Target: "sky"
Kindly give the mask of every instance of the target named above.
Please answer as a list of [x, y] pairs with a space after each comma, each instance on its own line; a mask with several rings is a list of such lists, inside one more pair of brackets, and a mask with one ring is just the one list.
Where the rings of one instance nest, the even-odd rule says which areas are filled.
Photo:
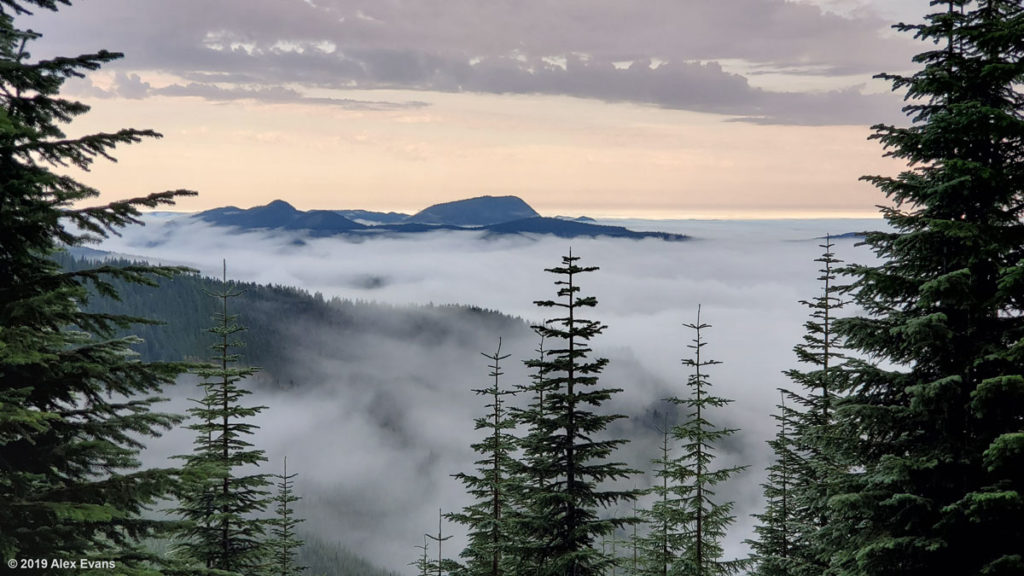
[[[879, 228], [880, 220], [616, 221], [634, 228], [686, 233], [693, 239], [680, 241], [574, 238], [572, 253], [601, 270], [578, 277], [582, 292], [599, 300], [587, 316], [608, 326], [591, 344], [595, 355], [611, 359], [601, 378], [602, 386], [623, 388], [602, 411], [631, 415], [614, 426], [616, 435], [632, 440], [615, 458], [646, 471], [662, 440], [649, 421], [666, 396], [685, 396], [686, 371], [680, 363], [694, 334], [682, 325], [696, 321], [698, 304], [706, 324], [704, 357], [723, 362], [708, 369], [714, 392], [735, 402], [706, 416], [718, 425], [741, 429], [734, 439], [719, 446], [719, 464], [750, 466], [717, 494], [736, 503], [736, 523], [725, 541], [728, 555], [742, 556], [753, 533], [751, 514], [762, 511], [761, 483], [771, 454], [764, 441], [774, 434], [771, 413], [779, 398], [777, 388], [791, 385], [781, 371], [797, 366], [792, 347], [801, 340], [809, 310], [798, 302], [819, 296], [820, 236]], [[257, 441], [277, 467], [287, 455], [290, 469], [299, 473], [298, 490], [307, 501], [303, 511], [309, 529], [329, 541], [342, 543], [380, 564], [408, 575], [424, 532], [436, 528], [438, 506], [450, 511], [470, 503], [453, 473], [471, 471], [475, 457], [468, 444], [479, 439], [471, 421], [485, 409], [472, 389], [488, 384], [486, 354], [503, 338], [505, 385], [525, 382], [528, 374], [521, 361], [535, 356], [536, 340], [530, 333], [493, 333], [484, 322], [454, 319], [445, 333], [395, 338], [372, 331], [357, 339], [343, 338], [322, 326], [294, 326], [294, 337], [283, 338], [282, 347], [309, 376], [287, 391], [258, 390], [251, 404], [270, 407], [260, 417]], [[554, 276], [543, 269], [558, 265], [569, 244], [565, 239], [529, 235], [483, 239], [475, 232], [446, 232], [365, 239], [311, 238], [300, 232], [272, 231], [236, 232], [194, 218], [164, 214], [147, 216], [147, 227], [131, 227], [97, 247], [194, 267], [206, 274], [219, 276], [224, 258], [232, 279], [296, 286], [331, 297], [396, 305], [387, 325], [402, 325], [402, 305], [458, 303], [501, 311], [537, 324], [552, 314], [532, 302], [555, 297]], [[162, 465], [164, 456], [189, 451], [191, 432], [180, 429], [149, 445], [146, 464]], [[835, 256], [848, 262], [870, 263], [870, 252], [853, 238], [836, 240]], [[167, 391], [174, 410], [182, 411], [196, 391], [186, 384]], [[445, 532], [455, 534], [448, 551], [460, 550], [466, 534], [457, 526], [445, 523]], [[641, 489], [651, 481], [648, 475], [633, 478]], [[243, 325], [250, 311], [237, 310]]]
[[178, 210], [193, 211], [231, 204], [248, 208], [282, 197], [300, 208], [416, 211], [435, 203], [482, 195], [517, 194], [545, 215], [588, 215], [602, 217], [744, 217], [873, 216], [885, 198], [858, 176], [897, 173], [902, 166], [868, 138], [872, 123], [902, 123], [902, 99], [873, 74], [912, 72], [911, 56], [925, 47], [889, 28], [895, 21], [917, 22], [928, 9], [926, 0], [560, 0], [219, 0], [92, 0], [59, 11], [18, 18], [20, 24], [45, 35], [30, 48], [37, 59], [107, 49], [126, 53], [124, 59], [67, 84], [65, 94], [93, 105], [93, 111], [66, 128], [70, 136], [131, 126], [157, 129], [164, 138], [118, 150], [118, 164], [97, 163], [89, 174], [75, 174], [103, 192], [103, 201], [178, 187], [199, 190], [199, 197], [180, 201]]

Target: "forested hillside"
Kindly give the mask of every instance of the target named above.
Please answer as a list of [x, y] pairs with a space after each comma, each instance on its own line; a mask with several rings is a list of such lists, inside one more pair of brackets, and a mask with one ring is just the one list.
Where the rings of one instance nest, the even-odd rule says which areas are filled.
[[[181, 274], [160, 280], [156, 287], [113, 280], [120, 300], [95, 297], [88, 300], [87, 309], [96, 313], [121, 314], [155, 320], [158, 324], [134, 326], [128, 333], [138, 335], [143, 341], [132, 346], [144, 361], [206, 360], [209, 356], [209, 324], [220, 303], [210, 295], [228, 286], [242, 293], [232, 303], [246, 329], [243, 335], [242, 361], [262, 369], [261, 381], [269, 381], [284, 386], [301, 382], [310, 376], [309, 369], [292, 360], [293, 351], [301, 349], [313, 356], [330, 357], [340, 361], [366, 354], [367, 342], [376, 338], [421, 342], [429, 347], [451, 342], [466, 347], [474, 342], [476, 331], [513, 336], [529, 334], [529, 326], [524, 320], [493, 311], [468, 306], [450, 305], [397, 307], [379, 303], [324, 297], [295, 287], [220, 280], [195, 274]], [[96, 265], [95, 261], [61, 252], [55, 256], [66, 270], [80, 270]], [[127, 259], [104, 260], [105, 266], [122, 267], [131, 264]], [[473, 333], [462, 330], [464, 326], [474, 326]], [[328, 342], [318, 336], [330, 334]]]
[[335, 576], [398, 576], [395, 572], [381, 569], [347, 548], [329, 543], [324, 537], [306, 536], [305, 544], [298, 556], [299, 561], [308, 568], [307, 573], [312, 575]]

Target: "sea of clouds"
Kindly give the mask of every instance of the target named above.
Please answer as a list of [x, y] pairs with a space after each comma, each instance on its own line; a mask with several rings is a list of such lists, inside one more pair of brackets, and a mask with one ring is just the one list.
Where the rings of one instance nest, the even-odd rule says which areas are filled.
[[[762, 501], [760, 484], [771, 455], [764, 442], [775, 433], [771, 414], [779, 399], [778, 388], [790, 385], [782, 371], [796, 366], [792, 347], [800, 341], [809, 310], [798, 302], [821, 295], [818, 269], [824, 236], [884, 228], [882, 220], [670, 221], [613, 220], [601, 223], [687, 234], [689, 241], [557, 238], [542, 236], [483, 237], [476, 232], [442, 232], [361, 239], [306, 237], [292, 231], [237, 232], [180, 215], [152, 214], [144, 227], [134, 227], [96, 247], [117, 253], [190, 266], [217, 277], [225, 259], [232, 279], [296, 286], [331, 297], [396, 304], [462, 304], [497, 310], [537, 323], [551, 315], [532, 302], [555, 297], [554, 276], [543, 269], [558, 266], [570, 248], [581, 264], [601, 269], [578, 277], [584, 295], [595, 295], [600, 302], [590, 315], [609, 327], [591, 343], [596, 354], [612, 359], [601, 384], [622, 389], [607, 410], [635, 417], [615, 424], [614, 432], [632, 439], [615, 457], [644, 470], [660, 445], [660, 435], [651, 423], [665, 396], [684, 396], [687, 373], [681, 363], [695, 334], [682, 324], [696, 322], [698, 304], [706, 324], [704, 357], [723, 362], [709, 370], [714, 392], [735, 402], [709, 415], [715, 424], [741, 429], [720, 451], [720, 464], [750, 466], [718, 493], [736, 502], [736, 522], [726, 542], [728, 554], [743, 555]], [[316, 380], [287, 391], [257, 390], [252, 403], [270, 406], [257, 420], [260, 429], [254, 443], [267, 450], [273, 473], [287, 455], [290, 471], [298, 472], [306, 526], [326, 540], [342, 543], [383, 566], [408, 574], [424, 532], [436, 531], [438, 507], [450, 512], [469, 503], [461, 485], [450, 474], [471, 471], [475, 457], [468, 444], [479, 440], [472, 419], [482, 414], [484, 401], [471, 391], [487, 384], [488, 361], [480, 353], [492, 353], [502, 336], [508, 384], [523, 382], [529, 377], [520, 361], [533, 356], [537, 341], [529, 334], [492, 334], [472, 324], [461, 326], [463, 337], [430, 342], [429, 337], [365, 342], [355, 354], [313, 353], [296, 345], [294, 360], [315, 368]], [[154, 465], [188, 450], [192, 433], [178, 429], [151, 443], [146, 462]], [[874, 256], [853, 237], [835, 239], [835, 256], [848, 262], [870, 262]], [[196, 391], [186, 383], [171, 391], [170, 410], [184, 411]], [[464, 542], [461, 526], [445, 524], [456, 537], [446, 543], [446, 555], [455, 555]], [[649, 485], [650, 477], [635, 478], [637, 487]]]

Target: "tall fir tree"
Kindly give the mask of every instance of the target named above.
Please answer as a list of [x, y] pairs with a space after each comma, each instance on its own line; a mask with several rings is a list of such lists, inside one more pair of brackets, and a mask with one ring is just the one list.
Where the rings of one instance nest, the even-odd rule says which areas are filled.
[[835, 257], [831, 236], [826, 234], [822, 255], [814, 260], [823, 267], [819, 269], [820, 295], [809, 301], [801, 301], [810, 311], [802, 341], [793, 348], [798, 361], [807, 368], [788, 370], [784, 372], [799, 389], [782, 389], [783, 399], [775, 416], [780, 425], [779, 434], [769, 444], [774, 454], [774, 462], [770, 468], [768, 482], [763, 486], [768, 508], [759, 518], [762, 523], [756, 530], [759, 536], [752, 544], [757, 564], [756, 572], [762, 575], [817, 576], [827, 569], [830, 553], [821, 546], [820, 537], [827, 523], [827, 506], [830, 490], [828, 479], [833, 476], [838, 464], [832, 456], [838, 446], [832, 423], [840, 391], [847, 387], [842, 342], [835, 330], [835, 321], [846, 303], [841, 295], [842, 287], [836, 283], [836, 272], [842, 261]]
[[[821, 284], [821, 294], [810, 301], [800, 301], [810, 312], [810, 318], [804, 323], [805, 331], [802, 342], [793, 347], [799, 364], [810, 368], [786, 370], [785, 375], [801, 388], [797, 390], [784, 390], [785, 396], [790, 399], [799, 415], [794, 428], [794, 437], [802, 450], [811, 452], [807, 459], [817, 461], [828, 456], [818, 453], [827, 439], [819, 435], [827, 433], [841, 392], [847, 388], [847, 375], [843, 368], [846, 360], [842, 339], [836, 330], [836, 321], [847, 303], [841, 294], [847, 289], [836, 283], [837, 272], [843, 261], [837, 258], [833, 250], [835, 244], [829, 234], [821, 246], [825, 251], [814, 261], [821, 263], [818, 280]], [[818, 483], [817, 479], [811, 478], [807, 483]]]
[[[173, 470], [141, 470], [138, 455], [145, 442], [180, 421], [178, 417], [153, 411], [161, 390], [183, 370], [177, 365], [140, 363], [130, 349], [133, 338], [114, 338], [115, 331], [144, 321], [138, 318], [82, 312], [90, 297], [116, 297], [112, 279], [148, 284], [182, 269], [139, 265], [122, 268], [100, 266], [69, 273], [62, 271], [53, 258], [60, 249], [99, 240], [127, 225], [140, 223], [140, 209], [169, 204], [188, 191], [165, 192], [95, 207], [81, 207], [100, 192], [66, 175], [54, 173], [52, 167], [88, 169], [96, 158], [111, 159], [115, 146], [160, 136], [153, 131], [128, 129], [73, 138], [66, 137], [62, 127], [89, 110], [87, 105], [59, 97], [66, 79], [80, 76], [122, 56], [106, 52], [34, 61], [28, 47], [41, 36], [15, 25], [31, 19], [32, 10], [55, 10], [71, 2], [52, 0], [3, 0], [0, 4], [0, 559], [100, 558], [113, 561], [125, 572], [157, 560], [137, 547], [139, 540], [155, 535], [162, 523], [142, 517], [147, 507], [167, 494], [175, 479]], [[32, 571], [36, 574], [65, 573], [53, 566]]]
[[287, 456], [283, 461], [283, 469], [281, 474], [275, 475], [277, 492], [272, 499], [274, 516], [266, 523], [271, 527], [267, 546], [267, 552], [269, 556], [269, 565], [266, 571], [268, 576], [298, 576], [305, 573], [306, 567], [298, 564], [296, 557], [304, 542], [297, 534], [296, 528], [303, 520], [295, 516], [294, 504], [302, 499], [294, 493], [294, 483], [297, 473], [288, 474]]
[[234, 351], [244, 344], [236, 336], [245, 329], [237, 323], [237, 315], [228, 313], [228, 301], [242, 294], [227, 283], [225, 263], [224, 289], [211, 294], [221, 302], [210, 331], [215, 337], [213, 363], [197, 370], [204, 396], [188, 413], [197, 420], [188, 427], [197, 433], [192, 454], [182, 455], [186, 479], [176, 512], [187, 522], [180, 535], [178, 554], [201, 567], [248, 574], [262, 570], [268, 561], [264, 538], [266, 521], [258, 517], [270, 503], [267, 488], [271, 484], [266, 474], [251, 473], [251, 468], [267, 461], [263, 450], [255, 449], [247, 439], [258, 426], [247, 421], [264, 410], [265, 406], [244, 406], [242, 400], [251, 393], [243, 387], [243, 380], [257, 372], [255, 368], [237, 366], [240, 356]]
[[522, 411], [520, 418], [527, 430], [522, 441], [524, 463], [535, 482], [524, 490], [530, 509], [527, 514], [543, 520], [523, 524], [528, 531], [518, 535], [526, 544], [531, 564], [539, 574], [555, 576], [585, 576], [601, 574], [616, 561], [596, 547], [598, 539], [629, 523], [632, 519], [602, 517], [601, 512], [609, 506], [635, 498], [634, 490], [618, 490], [608, 487], [604, 483], [627, 478], [635, 472], [622, 463], [608, 460], [625, 439], [599, 439], [606, 426], [624, 416], [600, 414], [594, 411], [621, 389], [597, 388], [599, 375], [608, 362], [605, 358], [588, 359], [590, 341], [605, 329], [604, 324], [582, 317], [583, 310], [596, 306], [597, 298], [580, 296], [579, 275], [595, 271], [597, 267], [580, 267], [571, 252], [562, 258], [562, 266], [545, 270], [557, 275], [558, 300], [535, 301], [539, 307], [560, 309], [564, 315], [548, 320], [534, 329], [550, 344], [542, 359], [526, 361], [527, 366], [538, 369], [544, 392], [542, 409]]
[[493, 380], [489, 387], [474, 390], [475, 394], [487, 396], [490, 402], [485, 406], [490, 409], [489, 415], [475, 419], [475, 429], [487, 431], [483, 441], [472, 444], [472, 449], [483, 458], [477, 462], [477, 475], [461, 473], [455, 475], [463, 484], [475, 501], [460, 512], [448, 514], [448, 519], [468, 527], [468, 544], [461, 554], [465, 565], [456, 572], [461, 576], [497, 576], [511, 572], [510, 565], [513, 561], [514, 526], [511, 521], [514, 517], [511, 510], [514, 488], [513, 472], [515, 468], [514, 456], [519, 442], [513, 433], [517, 425], [507, 406], [506, 397], [514, 394], [514, 390], [502, 388], [500, 379], [502, 375], [501, 362], [510, 356], [501, 354], [501, 338], [493, 355], [482, 354], [492, 362], [489, 375]]
[[711, 394], [709, 390], [711, 384], [706, 369], [721, 362], [702, 358], [702, 349], [707, 345], [702, 332], [712, 326], [701, 321], [699, 306], [696, 323], [683, 325], [695, 331], [693, 343], [686, 346], [693, 351], [693, 357], [683, 359], [683, 365], [693, 369], [686, 382], [690, 393], [686, 399], [672, 397], [671, 401], [687, 410], [684, 421], [673, 429], [673, 437], [681, 443], [682, 452], [675, 465], [675, 474], [681, 501], [680, 507], [685, 515], [682, 532], [684, 553], [673, 566], [677, 573], [695, 576], [722, 576], [736, 574], [750, 563], [745, 559], [723, 560], [724, 552], [722, 544], [728, 528], [734, 521], [733, 502], [715, 502], [715, 488], [743, 470], [745, 466], [714, 468], [716, 445], [734, 434], [738, 430], [717, 427], [708, 419], [710, 410], [728, 405], [732, 400]]
[[881, 75], [907, 92], [909, 127], [874, 126], [887, 155], [908, 162], [909, 167], [895, 177], [867, 176], [892, 202], [882, 213], [893, 231], [870, 233], [866, 239], [880, 263], [847, 267], [854, 299], [865, 313], [836, 324], [849, 349], [870, 360], [852, 364], [849, 395], [836, 414], [836, 425], [847, 439], [840, 445], [844, 472], [837, 475], [828, 532], [834, 572], [841, 575], [1024, 574], [1024, 472], [1024, 223], [1024, 118], [1020, 88], [1024, 78], [1024, 9], [1019, 0], [952, 0], [938, 3], [922, 24], [896, 26], [930, 45], [914, 59], [922, 68], [912, 75]]

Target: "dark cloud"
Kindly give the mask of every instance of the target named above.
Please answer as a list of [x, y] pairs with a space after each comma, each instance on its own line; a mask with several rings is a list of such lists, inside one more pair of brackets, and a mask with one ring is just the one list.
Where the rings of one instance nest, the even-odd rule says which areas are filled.
[[[741, 62], [754, 73], [768, 72], [831, 78], [905, 69], [914, 50], [912, 42], [886, 34], [886, 22], [862, 10], [844, 17], [807, 4], [778, 0], [653, 0], [640, 4], [609, 0], [524, 1], [512, 3], [477, 0], [451, 0], [442, 3], [419, 0], [251, 0], [148, 2], [131, 0], [97, 0], [65, 10], [68, 14], [33, 17], [32, 25], [48, 34], [42, 50], [55, 53], [94, 50], [99, 42], [129, 54], [119, 71], [158, 70], [206, 85], [215, 82], [221, 90], [203, 89], [212, 98], [245, 90], [251, 97], [272, 99], [286, 86], [345, 88], [385, 88], [496, 93], [558, 94], [613, 101], [631, 101], [672, 108], [749, 116], [755, 121], [806, 124], [868, 123], [877, 121], [878, 101], [894, 106], [892, 96], [867, 96], [854, 86], [830, 92], [773, 92], [750, 86], [745, 77], [725, 71], [717, 62]], [[124, 86], [126, 98], [147, 95], [142, 78]]]
[[357, 110], [393, 110], [425, 107], [428, 103], [416, 101], [401, 102], [371, 101], [351, 99], [322, 97], [308, 97], [295, 90], [281, 87], [249, 88], [240, 87], [224, 88], [214, 84], [202, 83], [189, 83], [184, 85], [176, 84], [161, 88], [148, 90], [152, 94], [170, 96], [194, 96], [216, 101], [252, 100], [281, 103], [299, 103], [334, 106]]
[[815, 93], [791, 93], [785, 94], [766, 92], [761, 92], [763, 115], [752, 115], [741, 118], [742, 121], [764, 124], [824, 125], [845, 123], [873, 125], [878, 123], [897, 124], [905, 123], [906, 119], [900, 112], [902, 101], [897, 95], [890, 93], [865, 94], [855, 87], [847, 89]]

